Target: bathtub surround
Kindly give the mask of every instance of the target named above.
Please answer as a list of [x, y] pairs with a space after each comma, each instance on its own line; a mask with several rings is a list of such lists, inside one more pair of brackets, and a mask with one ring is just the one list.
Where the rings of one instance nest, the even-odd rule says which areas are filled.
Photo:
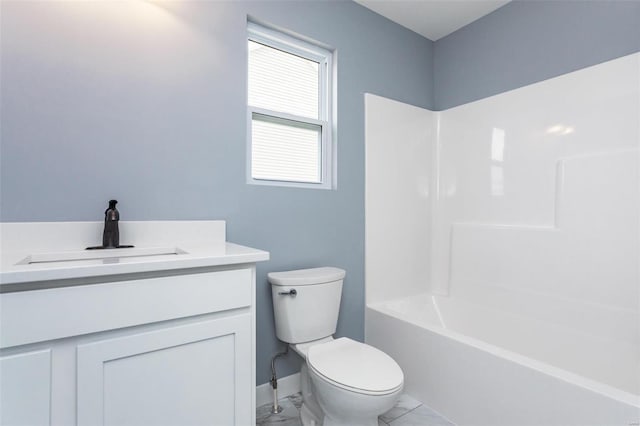
[[[640, 418], [640, 340], [640, 270], [640, 201], [639, 156], [640, 140], [640, 52], [539, 83], [436, 113], [367, 94], [366, 160], [366, 286], [367, 302], [366, 341], [397, 357], [407, 376], [406, 390], [460, 424], [543, 424], [547, 425], [628, 424]], [[377, 270], [382, 248], [394, 247], [386, 274]], [[428, 214], [411, 215], [417, 205], [431, 205]], [[403, 192], [395, 188], [393, 176], [401, 176], [405, 184]], [[387, 187], [377, 181], [390, 175]], [[415, 349], [408, 353], [399, 349], [410, 345]], [[412, 151], [421, 157], [422, 163], [411, 157]], [[501, 409], [491, 401], [504, 401]], [[396, 232], [386, 232], [392, 223]]]
[[431, 216], [434, 181], [435, 176], [427, 165], [434, 163], [434, 148], [430, 141], [436, 137], [436, 113], [372, 95], [365, 94], [366, 109], [365, 122], [366, 143], [365, 156], [366, 164], [365, 177], [366, 247], [365, 274], [367, 278], [366, 301], [371, 303], [423, 293], [428, 286], [429, 269], [425, 260], [431, 257]]

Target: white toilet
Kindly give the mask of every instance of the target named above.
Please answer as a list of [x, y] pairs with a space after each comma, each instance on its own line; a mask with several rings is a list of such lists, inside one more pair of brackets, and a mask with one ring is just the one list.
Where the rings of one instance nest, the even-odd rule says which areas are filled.
[[306, 426], [318, 425], [333, 426], [378, 426], [377, 417], [394, 406], [403, 388], [404, 376], [399, 366], [390, 356], [371, 346], [346, 338], [333, 339], [339, 313], [342, 287], [345, 271], [337, 268], [325, 267], [321, 268], [269, 273], [267, 279], [271, 282], [277, 338], [290, 344], [291, 348], [305, 360], [301, 370], [301, 385], [303, 400], [301, 411], [302, 423]]

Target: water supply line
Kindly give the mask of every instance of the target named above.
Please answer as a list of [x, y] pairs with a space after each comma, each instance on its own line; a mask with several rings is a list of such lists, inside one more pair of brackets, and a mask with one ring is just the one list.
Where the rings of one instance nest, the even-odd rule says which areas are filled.
[[273, 405], [271, 413], [275, 414], [279, 413], [283, 411], [282, 407], [280, 407], [278, 403], [277, 380], [275, 364], [276, 359], [283, 356], [288, 355], [289, 345], [287, 344], [284, 352], [277, 353], [276, 355], [272, 357], [271, 364], [271, 374], [272, 372], [270, 383], [273, 389]]

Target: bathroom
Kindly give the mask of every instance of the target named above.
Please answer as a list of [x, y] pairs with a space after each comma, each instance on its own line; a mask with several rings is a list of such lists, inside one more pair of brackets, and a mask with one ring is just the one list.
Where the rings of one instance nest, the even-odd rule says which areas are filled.
[[[268, 273], [329, 266], [346, 270], [335, 336], [373, 344], [392, 356], [404, 369], [406, 394], [458, 425], [635, 424], [639, 422], [638, 250], [637, 151], [639, 145], [640, 1], [528, 1], [493, 2], [497, 8], [444, 36], [425, 37], [353, 1], [1, 1], [0, 6], [1, 94], [0, 223], [101, 221], [107, 200], [117, 198], [122, 221], [226, 221], [227, 240], [270, 252], [255, 268], [255, 406], [271, 403], [271, 358], [286, 347], [277, 339]], [[478, 373], [478, 383], [463, 382], [444, 367], [465, 372], [459, 340], [432, 343], [439, 330], [419, 336], [420, 346], [387, 345], [400, 335], [413, 341], [417, 321], [390, 312], [404, 309], [386, 302], [427, 295], [466, 298], [486, 296], [486, 307], [505, 302], [506, 295], [491, 292], [513, 277], [545, 280], [544, 269], [573, 280], [564, 288], [558, 279], [524, 299], [510, 300], [512, 309], [563, 313], [566, 306], [552, 301], [580, 301], [620, 316], [590, 316], [572, 305], [571, 312], [598, 330], [616, 330], [618, 317], [633, 349], [629, 368], [622, 371], [636, 391], [621, 390], [547, 361], [562, 384], [581, 376], [577, 387], [604, 397], [616, 415], [598, 418], [598, 404], [580, 393], [551, 416], [530, 417], [547, 409], [545, 397], [561, 391], [526, 375], [545, 368], [524, 359], [524, 373], [497, 366], [482, 354], [474, 370], [515, 377], [534, 392], [533, 397], [510, 385], [521, 404], [477, 386], [490, 380]], [[247, 183], [247, 26], [250, 21], [320, 45], [333, 53], [333, 165], [331, 186], [321, 189]], [[614, 233], [594, 233], [608, 250], [597, 258], [622, 259], [613, 273], [575, 246], [565, 261], [584, 269], [573, 275], [542, 256], [564, 244], [549, 245], [520, 229], [517, 238], [494, 234], [482, 226], [541, 228], [543, 234], [565, 224], [580, 225], [599, 215], [609, 220]], [[568, 213], [555, 211], [557, 167], [564, 167], [566, 182], [579, 183], [569, 204], [578, 210], [590, 193], [602, 196], [602, 204]], [[299, 393], [301, 358], [291, 352], [276, 361], [280, 397]], [[556, 164], [558, 160], [604, 153], [623, 154], [609, 161]], [[621, 178], [605, 185], [579, 186], [599, 169]], [[525, 131], [529, 122], [535, 134], [518, 148], [510, 130]], [[616, 274], [609, 293], [596, 286], [606, 273]], [[503, 411], [539, 420], [495, 420]], [[384, 151], [385, 141], [408, 145], [408, 151]], [[496, 253], [502, 253], [513, 268], [502, 268]], [[556, 300], [540, 296], [554, 287], [558, 289]], [[387, 422], [401, 426], [410, 412]], [[524, 240], [527, 256], [505, 255], [524, 252], [516, 248]], [[394, 158], [396, 167], [374, 161]], [[585, 411], [571, 423], [569, 412]], [[573, 95], [553, 98], [556, 89]], [[391, 201], [410, 206], [395, 210]], [[484, 330], [493, 331], [500, 317]], [[434, 371], [428, 360], [440, 362]], [[486, 338], [491, 347], [504, 347]], [[617, 356], [608, 363], [622, 365]], [[484, 346], [493, 357], [498, 351]]]

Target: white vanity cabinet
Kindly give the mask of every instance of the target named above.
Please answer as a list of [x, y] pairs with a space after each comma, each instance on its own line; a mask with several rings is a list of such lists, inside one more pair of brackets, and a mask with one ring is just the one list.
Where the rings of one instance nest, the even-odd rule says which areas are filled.
[[253, 423], [254, 374], [253, 369], [253, 267], [236, 269], [151, 277], [2, 294], [0, 298], [2, 325], [0, 367], [0, 417], [3, 425], [199, 425], [248, 425]]
[[0, 295], [0, 425], [77, 425], [81, 426], [120, 425], [150, 426], [179, 425], [245, 426], [255, 424], [255, 262], [268, 259], [268, 253], [232, 245], [213, 265], [186, 267], [156, 271], [146, 268], [145, 272], [57, 280], [6, 287]]

